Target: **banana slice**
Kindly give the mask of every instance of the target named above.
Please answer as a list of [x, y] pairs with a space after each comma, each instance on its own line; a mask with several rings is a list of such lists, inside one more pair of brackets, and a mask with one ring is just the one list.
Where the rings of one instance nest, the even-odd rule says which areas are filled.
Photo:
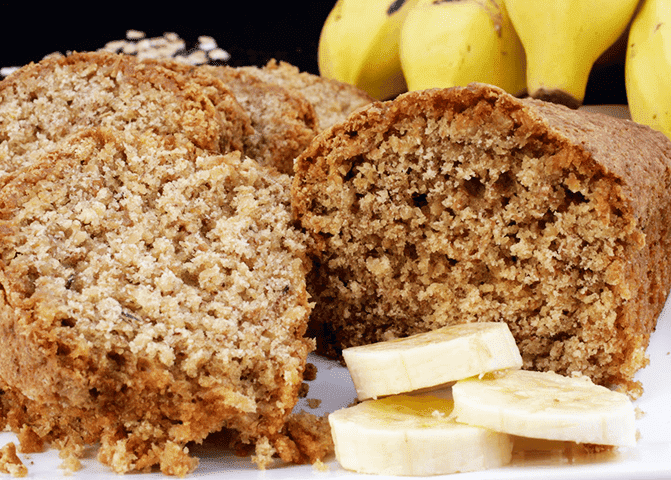
[[451, 400], [427, 394], [419, 395], [398, 395], [376, 400], [369, 400], [352, 407], [339, 410], [328, 415], [334, 442], [336, 458], [343, 468], [360, 473], [395, 475], [415, 475], [420, 476], [472, 471], [494, 468], [508, 464], [512, 455], [512, 440], [510, 436], [482, 428], [456, 423], [451, 416], [453, 405]]
[[496, 375], [488, 375], [481, 379], [473, 378], [460, 381], [455, 384], [452, 391], [455, 405], [454, 414], [457, 421], [515, 435], [542, 439], [617, 446], [634, 446], [636, 442], [635, 411], [631, 400], [625, 395], [594, 384], [586, 377], [568, 377], [549, 372], [539, 372], [518, 370]]
[[484, 373], [507, 368], [521, 368], [522, 360], [517, 345], [506, 323], [499, 322], [485, 322], [450, 326], [400, 339], [344, 349], [343, 356], [350, 373], [360, 400], [423, 389]]

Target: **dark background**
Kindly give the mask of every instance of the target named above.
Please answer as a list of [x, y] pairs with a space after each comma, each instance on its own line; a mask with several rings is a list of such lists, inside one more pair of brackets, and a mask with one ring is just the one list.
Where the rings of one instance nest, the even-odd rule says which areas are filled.
[[241, 2], [220, 2], [203, 5], [196, 1], [192, 6], [185, 2], [156, 2], [160, 7], [146, 6], [139, 2], [133, 5], [110, 2], [93, 2], [88, 9], [66, 9], [60, 1], [53, 6], [28, 2], [24, 5], [0, 4], [0, 16], [2, 23], [0, 30], [0, 66], [22, 65], [30, 61], [37, 61], [47, 54], [56, 51], [94, 50], [103, 47], [108, 41], [125, 39], [127, 29], [143, 30], [149, 37], [161, 36], [166, 32], [175, 32], [190, 45], [194, 45], [201, 34], [215, 37], [219, 46], [231, 54], [230, 65], [250, 64], [261, 65], [273, 57], [291, 62], [303, 70], [317, 73], [317, 46], [321, 27], [335, 1], [315, 0], [307, 2], [262, 2], [243, 0]]
[[[75, 8], [61, 2], [40, 3], [26, 2], [19, 4], [0, 3], [0, 67], [17, 66], [40, 59], [45, 55], [52, 52], [95, 50], [104, 46], [108, 41], [125, 39], [127, 29], [143, 30], [149, 38], [161, 36], [166, 32], [175, 32], [191, 47], [196, 45], [198, 35], [209, 35], [216, 39], [218, 46], [231, 53], [230, 65], [262, 65], [272, 58], [287, 61], [308, 72], [318, 73], [317, 48], [320, 30], [336, 0], [314, 0], [306, 2], [259, 2], [251, 0], [240, 2], [224, 2], [190, 5], [186, 2], [176, 3], [156, 3], [159, 7], [138, 3], [101, 2], [89, 3], [87, 8]], [[626, 103], [622, 50], [616, 56], [596, 67], [590, 79], [585, 104]]]

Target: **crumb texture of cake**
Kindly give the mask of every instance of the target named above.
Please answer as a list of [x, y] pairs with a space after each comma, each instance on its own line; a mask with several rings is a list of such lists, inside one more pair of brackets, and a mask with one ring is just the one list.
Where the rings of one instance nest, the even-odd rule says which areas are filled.
[[0, 472], [9, 474], [13, 477], [18, 478], [26, 477], [28, 474], [28, 470], [17, 454], [16, 446], [12, 441], [0, 448]]
[[328, 420], [328, 414], [320, 417], [308, 412], [301, 411], [297, 413], [292, 413], [287, 419], [282, 440], [276, 446], [277, 453], [284, 462], [298, 464], [314, 464], [334, 453], [334, 445]]
[[204, 85], [207, 77], [223, 83], [247, 115], [250, 123], [243, 131], [241, 137], [243, 144], [240, 148], [246, 155], [267, 166], [271, 166], [286, 174], [292, 175], [294, 171], [294, 160], [309, 144], [318, 133], [343, 120], [356, 109], [373, 101], [366, 93], [353, 86], [300, 71], [296, 67], [285, 62], [271, 62], [263, 68], [253, 66], [235, 67], [216, 65], [190, 65], [170, 59], [144, 60], [148, 64], [161, 66], [183, 75], [197, 79]]
[[355, 110], [374, 101], [366, 92], [354, 86], [306, 72], [302, 72], [296, 67], [286, 62], [272, 60], [263, 67], [247, 66], [238, 68], [246, 73], [257, 77], [267, 82], [279, 85], [302, 95], [314, 106], [319, 122], [318, 126], [319, 130], [326, 130], [335, 124], [343, 121]]
[[290, 210], [290, 178], [237, 153], [215, 154], [172, 143], [148, 130], [134, 139], [115, 128], [96, 127], [71, 135], [49, 151], [8, 175], [0, 192], [0, 376], [2, 422], [38, 448], [43, 443], [73, 446], [101, 442], [98, 458], [117, 472], [146, 471], [157, 464], [163, 472], [184, 476], [198, 465], [185, 448], [188, 442], [200, 442], [210, 433], [225, 428], [236, 431], [242, 443], [270, 445], [269, 455], [285, 440], [284, 423], [295, 405], [308, 353], [314, 346], [304, 335], [310, 308], [305, 283], [306, 266], [304, 237], [293, 227]]
[[117, 129], [132, 137], [141, 132], [150, 131], [171, 141], [218, 153], [242, 149], [242, 140], [250, 129], [250, 119], [233, 95], [221, 81], [203, 76], [187, 76], [159, 65], [142, 62], [130, 56], [99, 52], [86, 52], [67, 55], [54, 54], [37, 63], [26, 65], [0, 83], [0, 178], [47, 152], [63, 138], [82, 129], [98, 126]]
[[197, 70], [206, 72], [222, 80], [231, 90], [237, 100], [249, 115], [254, 133], [244, 138], [244, 153], [265, 165], [273, 166], [283, 173], [293, 174], [293, 161], [303, 151], [318, 132], [318, 120], [313, 106], [299, 93], [283, 87], [276, 82], [265, 81], [239, 68], [206, 65], [197, 67]]
[[481, 321], [507, 321], [522, 353], [525, 368], [570, 373], [578, 370], [601, 384], [614, 385], [636, 397], [642, 392], [633, 375], [648, 362], [645, 350], [671, 285], [671, 144], [663, 135], [631, 122], [531, 100], [519, 100], [496, 88], [474, 83], [468, 87], [407, 93], [392, 101], [368, 105], [317, 138], [296, 161], [292, 193], [294, 216], [311, 236], [310, 251], [314, 264], [307, 286], [317, 305], [311, 315], [309, 333], [317, 337], [318, 351], [335, 357], [346, 347], [401, 337], [451, 324]]

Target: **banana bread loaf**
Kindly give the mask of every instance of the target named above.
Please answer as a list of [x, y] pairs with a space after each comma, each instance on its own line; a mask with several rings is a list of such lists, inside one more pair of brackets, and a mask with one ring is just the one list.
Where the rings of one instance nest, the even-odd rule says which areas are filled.
[[307, 286], [316, 303], [309, 326], [321, 352], [336, 356], [342, 348], [403, 336], [459, 322], [507, 321], [519, 345], [526, 368], [562, 372], [581, 371], [598, 383], [618, 386], [636, 397], [642, 390], [633, 375], [647, 363], [645, 350], [671, 285], [671, 143], [662, 134], [628, 121], [575, 111], [539, 101], [517, 99], [496, 88], [475, 84], [468, 87], [409, 93], [385, 103], [375, 103], [353, 114], [347, 121], [323, 132], [297, 160], [292, 193], [294, 216], [311, 236], [310, 252], [315, 262]]

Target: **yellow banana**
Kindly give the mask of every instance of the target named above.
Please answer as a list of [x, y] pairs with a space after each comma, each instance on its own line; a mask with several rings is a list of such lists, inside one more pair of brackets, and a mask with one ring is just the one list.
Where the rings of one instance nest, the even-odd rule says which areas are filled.
[[373, 97], [381, 100], [390, 98], [407, 90], [406, 84], [401, 68], [398, 50], [400, 29], [406, 15], [419, 0], [338, 0], [322, 27], [318, 48], [318, 62], [320, 74], [325, 77], [356, 85]]
[[388, 341], [344, 349], [342, 353], [360, 400], [379, 397], [433, 387], [476, 375], [499, 370], [522, 367], [522, 357], [506, 322], [478, 322], [448, 326], [423, 333]]
[[602, 445], [625, 446], [636, 446], [635, 406], [626, 395], [592, 383], [587, 377], [569, 377], [550, 372], [543, 372], [520, 370], [509, 370], [500, 374], [459, 380], [452, 388], [456, 421], [501, 432], [525, 437]]
[[336, 458], [343, 468], [361, 473], [387, 475], [424, 476], [476, 471], [499, 467], [509, 463], [512, 456], [512, 437], [483, 428], [457, 423], [451, 415], [453, 403], [449, 398], [449, 390], [418, 395], [397, 395], [375, 400], [369, 400], [331, 413], [328, 418], [334, 443]]
[[625, 83], [628, 102], [632, 119], [662, 132], [671, 139], [671, 0], [645, 0], [631, 25], [625, 63]]
[[420, 0], [419, 4], [409, 12], [401, 30], [400, 51], [401, 63], [409, 90], [416, 90], [435, 87], [449, 87], [467, 84], [474, 81], [496, 85], [514, 95], [521, 95], [526, 92], [525, 69], [525, 54], [521, 43], [509, 19], [504, 5], [501, 0], [464, 0], [460, 1]]
[[626, 29], [634, 13], [639, 0], [504, 0], [508, 13], [525, 49], [527, 65], [527, 85], [530, 96], [563, 104], [576, 108], [582, 104], [590, 71], [597, 58], [612, 45]]

